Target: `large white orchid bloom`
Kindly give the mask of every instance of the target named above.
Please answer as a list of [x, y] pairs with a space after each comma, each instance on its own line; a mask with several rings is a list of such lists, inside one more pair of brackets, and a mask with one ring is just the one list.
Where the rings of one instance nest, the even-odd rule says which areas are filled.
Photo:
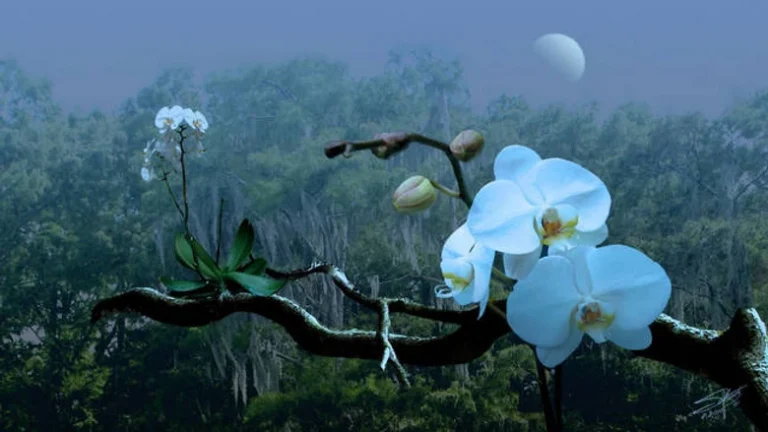
[[487, 247], [504, 253], [504, 265], [507, 276], [519, 280], [527, 275], [539, 259], [543, 245], [547, 245], [552, 250], [566, 250], [579, 245], [598, 245], [607, 238], [608, 231], [605, 223], [610, 210], [611, 198], [605, 184], [591, 172], [575, 163], [557, 158], [543, 159], [532, 149], [519, 145], [504, 147], [497, 157], [494, 164], [495, 180], [486, 185], [479, 191], [470, 210], [467, 223], [472, 236]]
[[443, 298], [453, 297], [457, 303], [463, 306], [473, 303], [479, 303], [479, 312], [478, 319], [484, 314], [489, 298], [492, 267], [495, 255], [494, 251], [476, 242], [470, 234], [466, 224], [464, 224], [448, 237], [442, 251], [441, 260], [441, 269], [447, 287], [436, 290], [436, 296]]
[[582, 246], [539, 260], [528, 276], [517, 283], [507, 302], [507, 320], [513, 331], [524, 340], [536, 346], [537, 357], [546, 367], [553, 367], [563, 362], [579, 345], [585, 332], [598, 344], [608, 340], [621, 347], [632, 350], [643, 350], [651, 344], [650, 324], [662, 313], [671, 296], [671, 282], [664, 269], [640, 251], [624, 245], [611, 245], [603, 247]]

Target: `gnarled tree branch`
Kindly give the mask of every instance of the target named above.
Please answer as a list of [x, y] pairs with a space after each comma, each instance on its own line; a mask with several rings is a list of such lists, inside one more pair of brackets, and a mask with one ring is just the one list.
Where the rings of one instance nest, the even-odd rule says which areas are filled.
[[[752, 423], [761, 430], [768, 430], [768, 338], [765, 325], [754, 309], [739, 309], [735, 315], [728, 329], [722, 332], [691, 327], [667, 315], [661, 315], [651, 326], [653, 343], [647, 350], [634, 352], [639, 356], [671, 365], [701, 376], [729, 389], [741, 389], [740, 406]], [[283, 327], [299, 346], [311, 353], [323, 356], [380, 360], [386, 348], [379, 330], [337, 330], [328, 328], [292, 300], [280, 296], [258, 297], [242, 294], [222, 299], [189, 300], [173, 298], [151, 288], [137, 288], [100, 301], [92, 309], [92, 322], [97, 322], [108, 314], [134, 312], [159, 322], [187, 327], [204, 326], [237, 312], [255, 313], [270, 319]], [[397, 299], [371, 299], [356, 291], [341, 271], [328, 264], [316, 264], [305, 270], [281, 274], [295, 279], [315, 273], [327, 273], [347, 296], [372, 309], [381, 310], [382, 300], [388, 304], [388, 313], [400, 313], [448, 323], [459, 324], [459, 328], [447, 335], [428, 337], [409, 336], [389, 333], [388, 339], [401, 364], [432, 366], [460, 364], [474, 360], [487, 351], [497, 339], [510, 333], [507, 322], [495, 314], [487, 314], [477, 320], [477, 309], [462, 311], [444, 311]], [[506, 301], [496, 301], [492, 305], [505, 312]]]

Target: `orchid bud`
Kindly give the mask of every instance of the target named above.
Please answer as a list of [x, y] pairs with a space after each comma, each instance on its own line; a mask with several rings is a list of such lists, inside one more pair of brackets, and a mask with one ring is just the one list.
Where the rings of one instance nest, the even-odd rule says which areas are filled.
[[472, 130], [465, 130], [457, 135], [450, 144], [450, 149], [453, 155], [458, 159], [465, 162], [474, 158], [482, 149], [484, 145], [484, 138], [479, 132]]
[[409, 143], [408, 134], [401, 132], [395, 132], [393, 133], [384, 133], [376, 135], [374, 139], [381, 139], [384, 144], [371, 149], [371, 151], [377, 158], [386, 159], [395, 154], [407, 148]]
[[435, 201], [437, 197], [437, 191], [429, 179], [418, 175], [409, 178], [402, 183], [395, 191], [393, 197], [393, 205], [398, 212], [408, 214], [421, 212], [429, 208]]

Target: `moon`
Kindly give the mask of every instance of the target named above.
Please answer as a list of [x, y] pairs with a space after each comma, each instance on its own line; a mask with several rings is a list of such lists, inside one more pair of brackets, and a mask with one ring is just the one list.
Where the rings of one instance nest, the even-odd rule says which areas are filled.
[[547, 62], [551, 67], [567, 80], [572, 82], [576, 82], [580, 80], [584, 73], [585, 67], [585, 56], [579, 44], [572, 38], [566, 35], [557, 33], [552, 33], [541, 36], [534, 42], [533, 46], [534, 52]]

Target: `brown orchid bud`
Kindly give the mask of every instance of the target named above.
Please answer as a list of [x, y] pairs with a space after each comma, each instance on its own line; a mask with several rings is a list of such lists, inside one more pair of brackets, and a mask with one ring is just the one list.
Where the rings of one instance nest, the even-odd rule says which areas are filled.
[[453, 155], [458, 159], [465, 162], [469, 161], [479, 154], [483, 148], [484, 144], [484, 138], [479, 132], [472, 130], [466, 130], [459, 133], [450, 144], [450, 149]]
[[408, 136], [405, 132], [395, 132], [393, 133], [384, 133], [376, 135], [373, 139], [380, 139], [385, 143], [382, 145], [371, 149], [371, 152], [377, 157], [381, 159], [386, 159], [396, 153], [406, 149], [409, 143]]

